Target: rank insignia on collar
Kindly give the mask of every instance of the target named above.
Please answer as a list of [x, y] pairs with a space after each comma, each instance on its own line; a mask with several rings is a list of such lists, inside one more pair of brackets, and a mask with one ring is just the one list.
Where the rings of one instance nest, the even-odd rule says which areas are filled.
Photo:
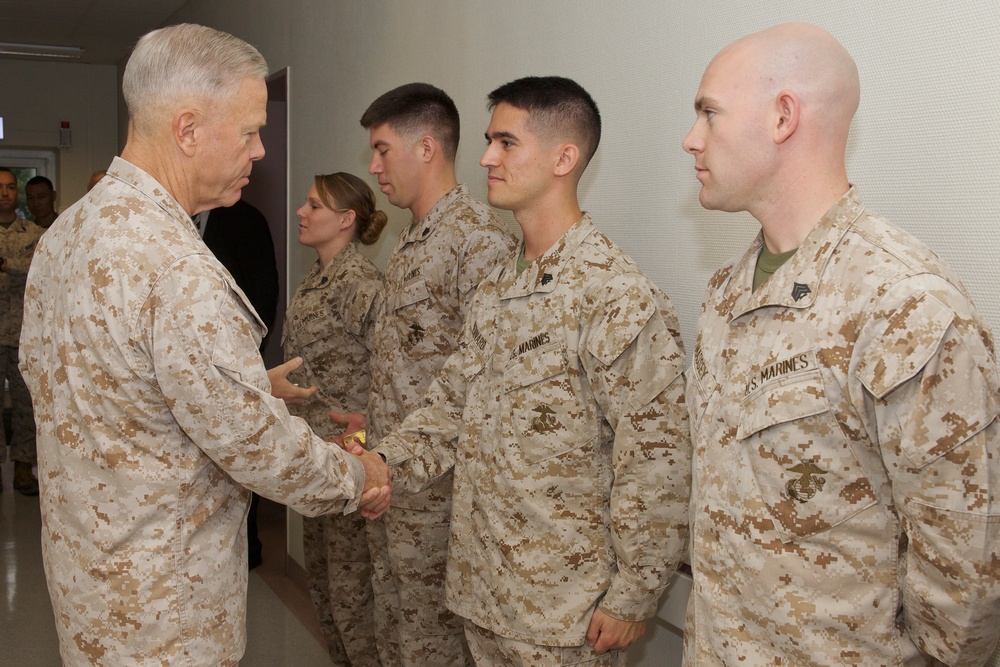
[[825, 485], [826, 481], [824, 476], [827, 472], [811, 462], [803, 462], [788, 469], [789, 472], [800, 473], [800, 477], [788, 481], [785, 486], [788, 496], [800, 503], [804, 503], [812, 499]]
[[809, 286], [805, 284], [795, 282], [793, 285], [792, 296], [796, 302], [812, 292]]
[[541, 282], [542, 285], [546, 285], [553, 280], [553, 276], [549, 273], [544, 273], [542, 277]]

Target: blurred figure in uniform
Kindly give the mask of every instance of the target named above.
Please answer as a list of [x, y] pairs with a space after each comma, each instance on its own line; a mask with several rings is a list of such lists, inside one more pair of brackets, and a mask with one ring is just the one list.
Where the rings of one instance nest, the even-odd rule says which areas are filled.
[[[330, 411], [365, 412], [369, 395], [368, 350], [382, 274], [358, 249], [358, 244], [371, 245], [377, 241], [388, 219], [385, 213], [377, 209], [371, 188], [358, 177], [343, 172], [316, 176], [303, 205], [298, 210], [300, 243], [317, 251], [317, 261], [299, 286], [286, 311], [282, 343], [286, 359], [301, 357], [304, 364], [288, 378], [303, 386], [316, 386], [319, 390], [307, 401], [289, 410], [307, 421], [318, 435], [332, 440], [340, 431], [329, 417]], [[378, 667], [380, 663], [376, 646], [371, 578], [372, 570], [364, 519], [356, 513], [347, 515], [332, 514], [304, 520], [304, 551], [311, 595], [333, 664], [339, 667]]]
[[14, 464], [13, 487], [26, 496], [36, 496], [39, 492], [38, 482], [32, 470], [37, 461], [35, 426], [31, 398], [18, 366], [19, 341], [23, 318], [25, 285], [27, 275], [37, 242], [43, 232], [43, 228], [19, 216], [17, 210], [18, 189], [16, 175], [8, 168], [0, 166], [0, 391], [7, 382], [11, 401], [10, 459]]
[[35, 176], [28, 180], [25, 186], [25, 196], [27, 205], [35, 223], [42, 228], [49, 228], [58, 215], [55, 209], [56, 193], [53, 188], [51, 180], [44, 176]]

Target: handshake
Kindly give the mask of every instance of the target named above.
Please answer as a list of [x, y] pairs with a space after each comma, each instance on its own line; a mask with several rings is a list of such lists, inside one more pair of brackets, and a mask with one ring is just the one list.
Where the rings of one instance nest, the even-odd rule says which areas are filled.
[[[379, 454], [365, 451], [363, 438], [359, 444], [356, 438], [345, 441], [345, 434], [355, 435], [364, 429], [366, 422], [365, 416], [357, 413], [343, 413], [331, 412], [330, 417], [335, 421], [345, 425], [346, 429], [344, 433], [334, 438], [333, 442], [358, 457], [365, 470], [365, 481], [360, 506], [361, 515], [370, 520], [377, 519], [388, 510], [391, 496], [391, 471]], [[317, 391], [317, 387], [301, 387], [288, 380], [288, 375], [300, 367], [303, 362], [302, 357], [296, 357], [267, 371], [272, 396], [280, 399], [289, 405], [304, 403]]]
[[358, 457], [365, 469], [365, 480], [360, 507], [361, 514], [367, 519], [372, 520], [379, 518], [390, 507], [391, 491], [391, 470], [379, 454], [364, 449], [366, 416], [356, 413], [343, 413], [331, 412], [330, 416], [334, 421], [345, 425], [345, 432], [332, 439], [346, 451]]

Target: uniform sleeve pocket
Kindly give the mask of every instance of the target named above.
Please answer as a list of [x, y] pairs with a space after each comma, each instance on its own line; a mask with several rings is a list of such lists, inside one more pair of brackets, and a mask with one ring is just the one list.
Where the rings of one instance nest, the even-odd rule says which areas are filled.
[[[964, 443], [989, 425], [997, 415], [997, 396], [981, 369], [977, 354], [969, 346], [980, 344], [978, 339], [967, 340], [961, 335], [952, 310], [931, 294], [922, 293], [909, 299], [889, 316], [885, 329], [858, 365], [857, 376], [877, 399], [884, 400], [899, 427], [900, 449], [917, 468], [925, 466]], [[979, 356], [989, 353], [979, 349]]]
[[876, 398], [881, 399], [902, 383], [916, 375], [936, 353], [946, 332], [954, 318], [953, 312], [933, 296], [922, 293], [908, 300], [889, 317], [884, 331], [877, 341], [870, 345], [858, 365], [856, 372], [857, 377]]

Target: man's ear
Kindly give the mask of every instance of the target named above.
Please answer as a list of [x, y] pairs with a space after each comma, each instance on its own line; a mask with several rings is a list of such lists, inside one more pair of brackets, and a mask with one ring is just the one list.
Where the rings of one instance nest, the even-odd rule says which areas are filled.
[[575, 144], [567, 143], [558, 147], [557, 159], [554, 170], [555, 176], [564, 176], [573, 172], [580, 160], [580, 149]]
[[424, 162], [430, 162], [439, 149], [436, 141], [431, 135], [425, 135], [419, 139], [418, 145], [419, 155]]
[[775, 99], [776, 122], [774, 128], [774, 140], [776, 144], [781, 144], [793, 135], [797, 128], [800, 116], [801, 103], [797, 94], [789, 90], [782, 90]]
[[203, 120], [203, 116], [195, 110], [189, 109], [182, 109], [173, 119], [172, 129], [175, 142], [186, 157], [193, 157], [197, 142], [200, 136], [201, 124]]

